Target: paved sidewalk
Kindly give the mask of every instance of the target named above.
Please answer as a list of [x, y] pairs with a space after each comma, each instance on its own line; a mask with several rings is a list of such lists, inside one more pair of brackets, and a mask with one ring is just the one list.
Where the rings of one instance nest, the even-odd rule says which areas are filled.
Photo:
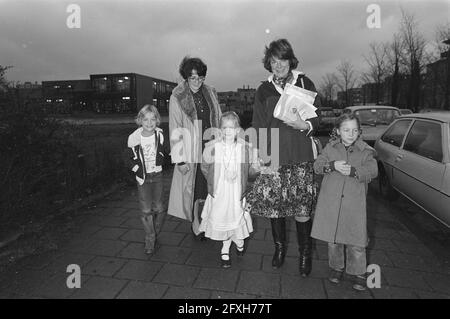
[[[201, 242], [194, 239], [188, 222], [172, 217], [167, 218], [159, 239], [160, 245], [155, 254], [149, 258], [143, 251], [143, 233], [134, 188], [124, 193], [117, 194], [99, 203], [95, 209], [88, 210], [76, 216], [77, 228], [70, 240], [56, 251], [24, 259], [9, 270], [0, 274], [0, 298], [225, 298], [446, 298], [450, 298], [450, 269], [442, 264], [425, 245], [402, 225], [390, 211], [389, 204], [372, 196], [368, 197], [370, 243], [368, 254], [369, 263], [380, 264], [382, 277], [381, 288], [358, 292], [352, 291], [350, 282], [346, 281], [337, 286], [327, 281], [327, 248], [324, 243], [316, 241], [313, 256], [313, 270], [310, 276], [304, 279], [298, 275], [297, 247], [294, 221], [289, 222], [289, 247], [285, 264], [280, 270], [272, 270], [271, 261], [273, 250], [270, 222], [262, 218], [254, 218], [255, 231], [248, 243], [247, 251], [244, 257], [232, 256], [232, 268], [224, 270], [219, 267], [220, 243], [212, 241]], [[66, 285], [66, 267], [70, 264], [77, 264], [81, 266], [82, 280], [81, 289], [69, 289]], [[171, 174], [167, 173], [165, 180], [165, 201], [168, 199]]]

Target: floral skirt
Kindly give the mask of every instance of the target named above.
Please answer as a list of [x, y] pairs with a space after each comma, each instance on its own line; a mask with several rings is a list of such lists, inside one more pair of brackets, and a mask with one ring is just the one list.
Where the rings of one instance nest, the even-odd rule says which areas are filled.
[[313, 162], [306, 162], [292, 165], [282, 165], [275, 174], [260, 174], [246, 193], [246, 199], [247, 205], [246, 210], [255, 215], [271, 218], [278, 218], [294, 216], [303, 217], [310, 217], [315, 207], [317, 201], [319, 185], [313, 169]]

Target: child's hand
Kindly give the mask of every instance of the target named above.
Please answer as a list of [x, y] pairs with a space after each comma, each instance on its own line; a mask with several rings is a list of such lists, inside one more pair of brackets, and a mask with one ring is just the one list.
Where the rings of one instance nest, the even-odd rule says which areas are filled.
[[350, 174], [351, 169], [351, 165], [349, 165], [345, 162], [347, 161], [336, 161], [334, 162], [335, 170], [346, 176], [349, 176]]

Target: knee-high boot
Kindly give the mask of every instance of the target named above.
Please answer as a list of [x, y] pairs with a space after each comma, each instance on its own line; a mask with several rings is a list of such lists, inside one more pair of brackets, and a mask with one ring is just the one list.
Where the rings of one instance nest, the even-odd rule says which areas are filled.
[[297, 236], [298, 242], [298, 247], [300, 256], [299, 259], [299, 271], [302, 276], [305, 277], [309, 275], [311, 271], [312, 267], [312, 239], [310, 235], [312, 226], [312, 220], [310, 219], [305, 222], [300, 222], [296, 221]]
[[275, 252], [272, 261], [272, 266], [275, 270], [283, 265], [286, 253], [286, 225], [285, 218], [271, 218], [271, 223], [273, 239], [275, 246]]

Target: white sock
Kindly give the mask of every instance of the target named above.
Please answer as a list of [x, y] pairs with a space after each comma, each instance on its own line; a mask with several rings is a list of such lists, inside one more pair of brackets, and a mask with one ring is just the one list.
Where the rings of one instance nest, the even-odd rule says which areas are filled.
[[[231, 245], [231, 239], [223, 241], [223, 246], [221, 252], [221, 254], [229, 254], [229, 250]], [[220, 257], [223, 259], [224, 260], [229, 260], [229, 255], [225, 255]]]
[[238, 250], [241, 251], [243, 251], [244, 247], [244, 240], [242, 239], [233, 239], [233, 241], [236, 245]]

